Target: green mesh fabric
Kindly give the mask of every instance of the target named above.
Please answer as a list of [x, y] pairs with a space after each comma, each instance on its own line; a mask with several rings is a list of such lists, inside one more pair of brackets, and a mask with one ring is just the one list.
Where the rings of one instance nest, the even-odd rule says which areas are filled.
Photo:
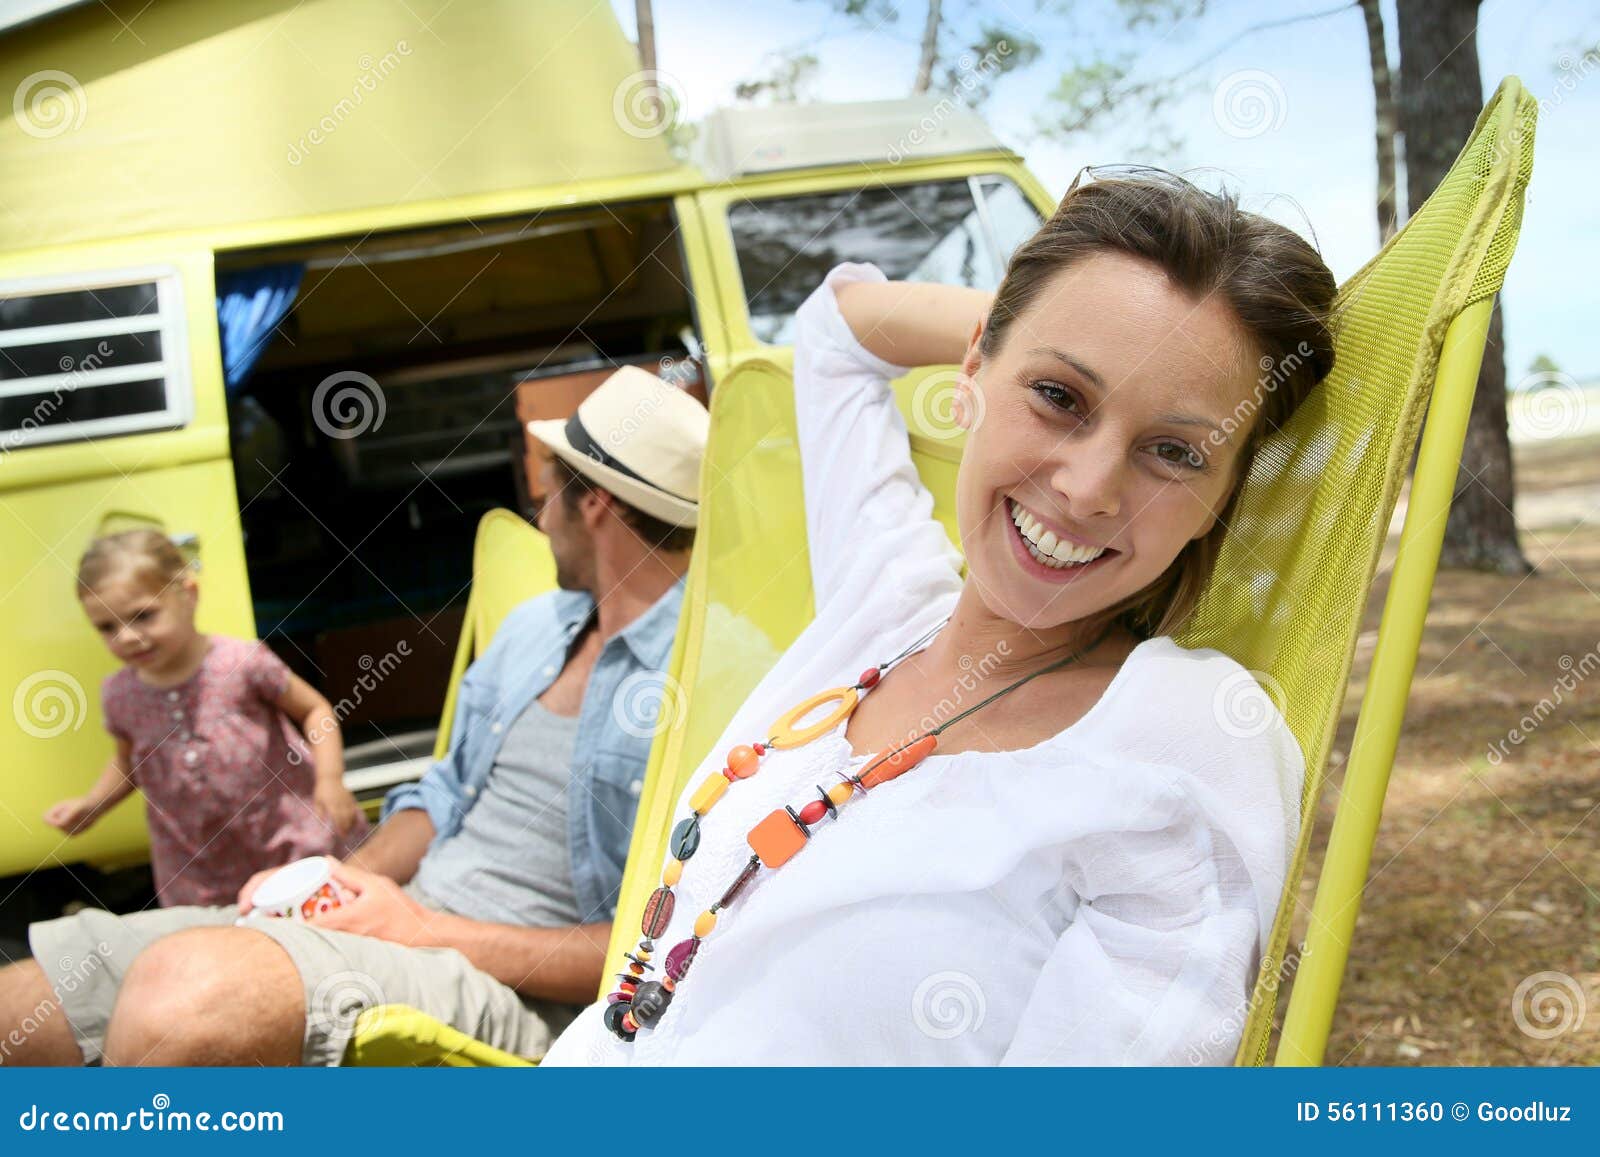
[[1337, 366], [1284, 427], [1264, 443], [1250, 472], [1213, 576], [1194, 617], [1178, 637], [1185, 646], [1219, 648], [1253, 670], [1284, 714], [1306, 757], [1308, 776], [1303, 802], [1302, 835], [1253, 1000], [1238, 1060], [1257, 1064], [1265, 1059], [1281, 959], [1286, 946], [1328, 753], [1337, 727], [1367, 595], [1429, 398], [1446, 329], [1464, 307], [1498, 292], [1516, 242], [1526, 184], [1531, 174], [1536, 104], [1515, 79], [1507, 79], [1484, 109], [1462, 153], [1433, 195], [1378, 255], [1341, 287], [1336, 306]]

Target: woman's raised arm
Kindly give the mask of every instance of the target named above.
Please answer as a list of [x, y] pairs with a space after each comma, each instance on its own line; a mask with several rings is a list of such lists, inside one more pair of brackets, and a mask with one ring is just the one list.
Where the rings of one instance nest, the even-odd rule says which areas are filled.
[[908, 366], [955, 364], [961, 362], [978, 323], [987, 315], [994, 294], [971, 288], [928, 283], [888, 281], [858, 281], [839, 286], [836, 292], [837, 303], [854, 336], [869, 352], [894, 364]]
[[[841, 592], [854, 597], [892, 568], [899, 583], [911, 583], [918, 568], [929, 568], [929, 581], [959, 584], [960, 559], [933, 514], [933, 498], [920, 481], [891, 380], [904, 374], [920, 344], [924, 352], [958, 361], [966, 345], [961, 331], [935, 339], [920, 320], [921, 342], [908, 342], [906, 324], [917, 304], [904, 298], [906, 289], [928, 290], [943, 298], [944, 287], [886, 283], [876, 266], [848, 263], [835, 267], [797, 312], [794, 369], [796, 426], [802, 471], [814, 599], [818, 611]], [[871, 346], [864, 344], [839, 306], [841, 295], [859, 290], [875, 291], [856, 298], [855, 323], [865, 333], [876, 327]], [[903, 348], [905, 362], [878, 352]]]

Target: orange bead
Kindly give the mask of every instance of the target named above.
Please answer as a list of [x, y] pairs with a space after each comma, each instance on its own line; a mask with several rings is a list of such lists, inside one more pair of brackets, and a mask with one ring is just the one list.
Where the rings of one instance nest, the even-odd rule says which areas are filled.
[[937, 745], [937, 736], [928, 733], [908, 745], [896, 745], [885, 750], [871, 760], [859, 775], [862, 787], [870, 790], [911, 770], [932, 752]]
[[717, 922], [717, 913], [708, 910], [701, 913], [696, 920], [693, 931], [695, 937], [702, 939], [710, 934]]
[[730, 750], [726, 760], [728, 768], [736, 778], [747, 778], [756, 773], [759, 767], [759, 757], [751, 745], [741, 744]]
[[748, 833], [747, 841], [766, 867], [774, 869], [785, 863], [805, 845], [807, 837], [784, 808], [770, 813]]
[[843, 806], [853, 795], [855, 790], [852, 784], [845, 782], [832, 785], [827, 791], [827, 795], [830, 801], [837, 806]]
[[663, 870], [662, 881], [665, 886], [672, 887], [679, 882], [684, 866], [682, 861], [674, 858], [669, 858]]

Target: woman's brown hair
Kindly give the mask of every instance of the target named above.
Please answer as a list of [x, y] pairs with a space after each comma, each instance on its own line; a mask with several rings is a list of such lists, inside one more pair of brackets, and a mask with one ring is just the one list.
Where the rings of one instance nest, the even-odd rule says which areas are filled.
[[979, 350], [986, 359], [998, 353], [1013, 322], [1039, 300], [1051, 279], [1064, 268], [1095, 253], [1116, 251], [1160, 266], [1174, 285], [1197, 299], [1215, 294], [1227, 303], [1256, 348], [1261, 371], [1253, 398], [1235, 416], [1236, 428], [1248, 424], [1228, 498], [1211, 532], [1188, 543], [1163, 575], [1141, 591], [1102, 613], [1142, 636], [1173, 633], [1191, 614], [1209, 577], [1234, 511], [1241, 484], [1266, 433], [1284, 425], [1311, 389], [1331, 371], [1335, 356], [1329, 317], [1338, 286], [1313, 245], [1283, 225], [1241, 209], [1231, 192], [1210, 193], [1175, 175], [1157, 169], [1136, 169], [1123, 176], [1074, 183], [1051, 218], [1013, 255], [989, 313]]

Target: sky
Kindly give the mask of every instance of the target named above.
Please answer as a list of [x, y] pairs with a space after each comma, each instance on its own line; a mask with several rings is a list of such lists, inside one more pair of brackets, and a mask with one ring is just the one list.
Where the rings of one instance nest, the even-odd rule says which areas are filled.
[[[945, 13], [962, 29], [974, 28], [981, 12], [1026, 29], [1044, 46], [1038, 62], [999, 83], [981, 114], [1056, 196], [1083, 165], [1141, 159], [1184, 171], [1211, 187], [1225, 179], [1246, 204], [1314, 238], [1333, 272], [1342, 281], [1378, 248], [1373, 99], [1364, 24], [1358, 8], [1234, 39], [1253, 24], [1333, 8], [1329, 0], [1294, 0], [1272, 5], [1221, 1], [1204, 18], [1163, 39], [1150, 31], [1127, 35], [1108, 0], [1053, 5], [1044, 15], [1031, 0], [945, 0]], [[1477, 39], [1485, 97], [1504, 74], [1516, 74], [1541, 105], [1527, 213], [1503, 295], [1508, 383], [1515, 385], [1540, 353], [1580, 380], [1600, 378], [1600, 335], [1589, 278], [1600, 264], [1600, 215], [1595, 209], [1600, 150], [1582, 145], [1584, 123], [1600, 125], [1600, 4], [1570, 0], [1484, 0]], [[654, 0], [658, 62], [691, 120], [733, 101], [736, 82], [765, 74], [763, 58], [779, 50], [804, 48], [820, 57], [812, 98], [836, 102], [906, 96], [914, 76], [925, 3], [897, 1], [898, 20], [872, 28], [834, 12], [827, 0]], [[1137, 53], [1137, 75], [1170, 75], [1203, 60], [1193, 93], [1165, 113], [1182, 146], [1177, 153], [1132, 155], [1149, 135], [1132, 117], [1061, 141], [1037, 132], [1038, 114], [1060, 74], [1100, 46]], [[635, 36], [633, 0], [611, 0], [626, 33]], [[1399, 60], [1394, 5], [1384, 4], [1391, 62]], [[1231, 96], [1261, 95], [1260, 120]]]

